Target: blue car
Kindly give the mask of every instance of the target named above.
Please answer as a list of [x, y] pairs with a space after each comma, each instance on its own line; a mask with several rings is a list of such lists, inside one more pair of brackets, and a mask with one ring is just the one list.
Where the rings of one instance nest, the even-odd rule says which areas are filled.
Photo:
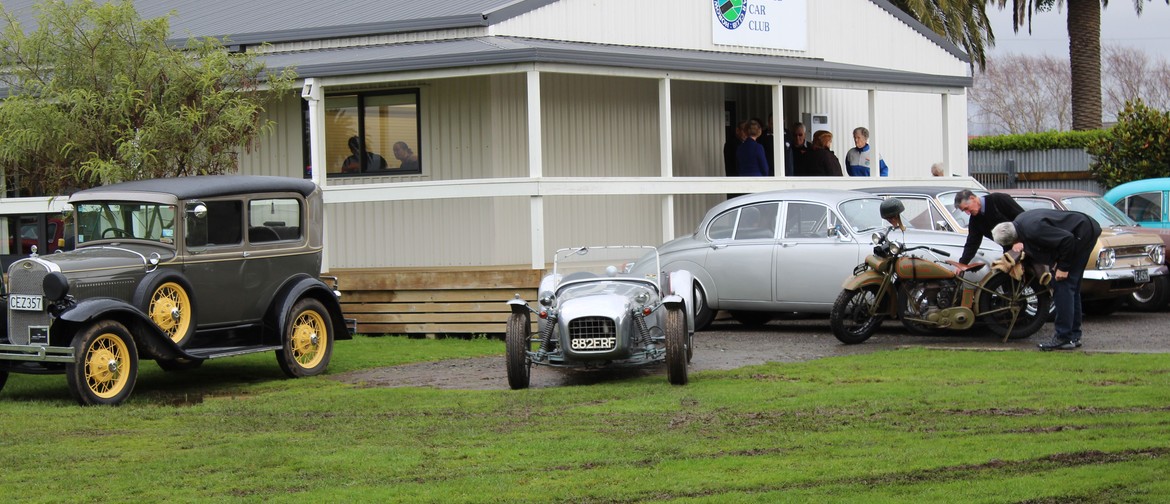
[[1170, 228], [1170, 216], [1168, 212], [1170, 192], [1170, 178], [1152, 178], [1125, 183], [1114, 188], [1105, 193], [1103, 198], [1124, 212], [1132, 219], [1143, 227], [1158, 228]]

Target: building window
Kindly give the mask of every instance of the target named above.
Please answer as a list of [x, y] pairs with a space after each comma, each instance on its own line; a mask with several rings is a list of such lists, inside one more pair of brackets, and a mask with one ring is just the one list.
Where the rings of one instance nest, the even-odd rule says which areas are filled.
[[[325, 99], [325, 112], [324, 125], [326, 172], [329, 177], [377, 176], [421, 173], [420, 145], [421, 129], [419, 117], [419, 90], [407, 90], [327, 95]], [[306, 105], [303, 137], [306, 167], [310, 164], [307, 106]]]

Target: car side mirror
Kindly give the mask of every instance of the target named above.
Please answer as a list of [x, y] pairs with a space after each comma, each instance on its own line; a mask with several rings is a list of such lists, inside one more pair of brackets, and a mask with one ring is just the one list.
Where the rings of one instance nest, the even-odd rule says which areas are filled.
[[202, 219], [206, 218], [207, 212], [207, 207], [202, 203], [197, 203], [189, 209], [190, 215], [198, 219]]

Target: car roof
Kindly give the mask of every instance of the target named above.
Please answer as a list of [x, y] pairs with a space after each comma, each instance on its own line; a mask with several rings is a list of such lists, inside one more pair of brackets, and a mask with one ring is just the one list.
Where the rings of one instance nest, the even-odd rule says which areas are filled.
[[318, 188], [311, 180], [274, 176], [217, 175], [182, 177], [132, 181], [97, 187], [76, 192], [70, 197], [70, 201], [102, 199], [103, 195], [114, 193], [125, 195], [127, 193], [146, 193], [158, 195], [168, 195], [180, 200], [269, 192], [296, 192], [307, 197]]
[[952, 192], [957, 192], [966, 189], [970, 190], [974, 193], [979, 194], [989, 192], [983, 189], [959, 186], [943, 186], [883, 186], [871, 187], [859, 189], [861, 191], [876, 194], [899, 194], [936, 196], [943, 193]]
[[1108, 201], [1112, 203], [1123, 197], [1138, 193], [1158, 191], [1164, 191], [1170, 188], [1170, 177], [1163, 177], [1138, 180], [1125, 183], [1117, 186], [1105, 193], [1104, 198]]
[[1037, 196], [1057, 199], [1061, 199], [1071, 197], [1084, 197], [1101, 196], [1097, 193], [1089, 191], [1070, 189], [1047, 189], [1036, 188], [1032, 189], [1005, 189], [998, 191], [1014, 196]]
[[797, 200], [816, 201], [832, 205], [848, 200], [859, 198], [875, 198], [875, 195], [858, 191], [838, 189], [781, 189], [777, 190], [755, 193], [741, 196], [727, 200], [716, 205], [708, 212], [708, 216], [713, 212], [721, 212], [727, 209], [754, 203], [778, 200]]

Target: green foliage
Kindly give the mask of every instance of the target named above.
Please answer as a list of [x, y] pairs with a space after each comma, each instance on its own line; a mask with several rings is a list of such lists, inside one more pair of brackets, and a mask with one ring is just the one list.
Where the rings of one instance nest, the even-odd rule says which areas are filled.
[[[1163, 354], [992, 352], [912, 349], [693, 374], [687, 387], [668, 386], [661, 369], [637, 378], [590, 373], [594, 384], [522, 390], [441, 390], [428, 387], [385, 388], [337, 380], [340, 369], [331, 365], [329, 376], [283, 380], [271, 354], [216, 360], [188, 373], [164, 373], [146, 361], [132, 400], [119, 408], [80, 408], [72, 403], [61, 376], [12, 375], [0, 399], [1, 450], [0, 493], [25, 502], [89, 502], [116, 496], [135, 501], [394, 502], [1163, 502], [1170, 493], [1170, 428], [1166, 420], [1170, 381]], [[373, 366], [404, 362], [403, 356], [502, 354], [503, 342], [360, 337], [336, 344], [333, 364]]]
[[1095, 157], [1090, 169], [1094, 178], [1105, 187], [1112, 187], [1129, 181], [1170, 176], [1170, 111], [1161, 111], [1148, 107], [1139, 99], [1128, 102], [1118, 116], [1117, 124], [1089, 146], [1088, 152]]
[[37, 30], [26, 32], [11, 12], [3, 11], [6, 22], [0, 44], [0, 63], [7, 71], [0, 78], [10, 93], [0, 108], [0, 162], [9, 188], [21, 195], [59, 194], [62, 190], [134, 179], [227, 173], [237, 170], [239, 148], [251, 150], [257, 137], [274, 129], [274, 122], [262, 119], [266, 99], [288, 91], [294, 78], [290, 70], [277, 75], [268, 75], [253, 54], [230, 52], [216, 39], [189, 40], [182, 49], [169, 45], [169, 21], [165, 18], [142, 20], [129, 0], [99, 4], [92, 0], [46, 0], [36, 5]]
[[1088, 131], [1070, 131], [1058, 132], [1054, 131], [1035, 133], [989, 136], [972, 138], [968, 142], [968, 150], [973, 151], [1006, 151], [1017, 150], [1022, 151], [1060, 149], [1085, 149], [1094, 141], [1105, 136], [1107, 131], [1101, 130], [1090, 130]]

